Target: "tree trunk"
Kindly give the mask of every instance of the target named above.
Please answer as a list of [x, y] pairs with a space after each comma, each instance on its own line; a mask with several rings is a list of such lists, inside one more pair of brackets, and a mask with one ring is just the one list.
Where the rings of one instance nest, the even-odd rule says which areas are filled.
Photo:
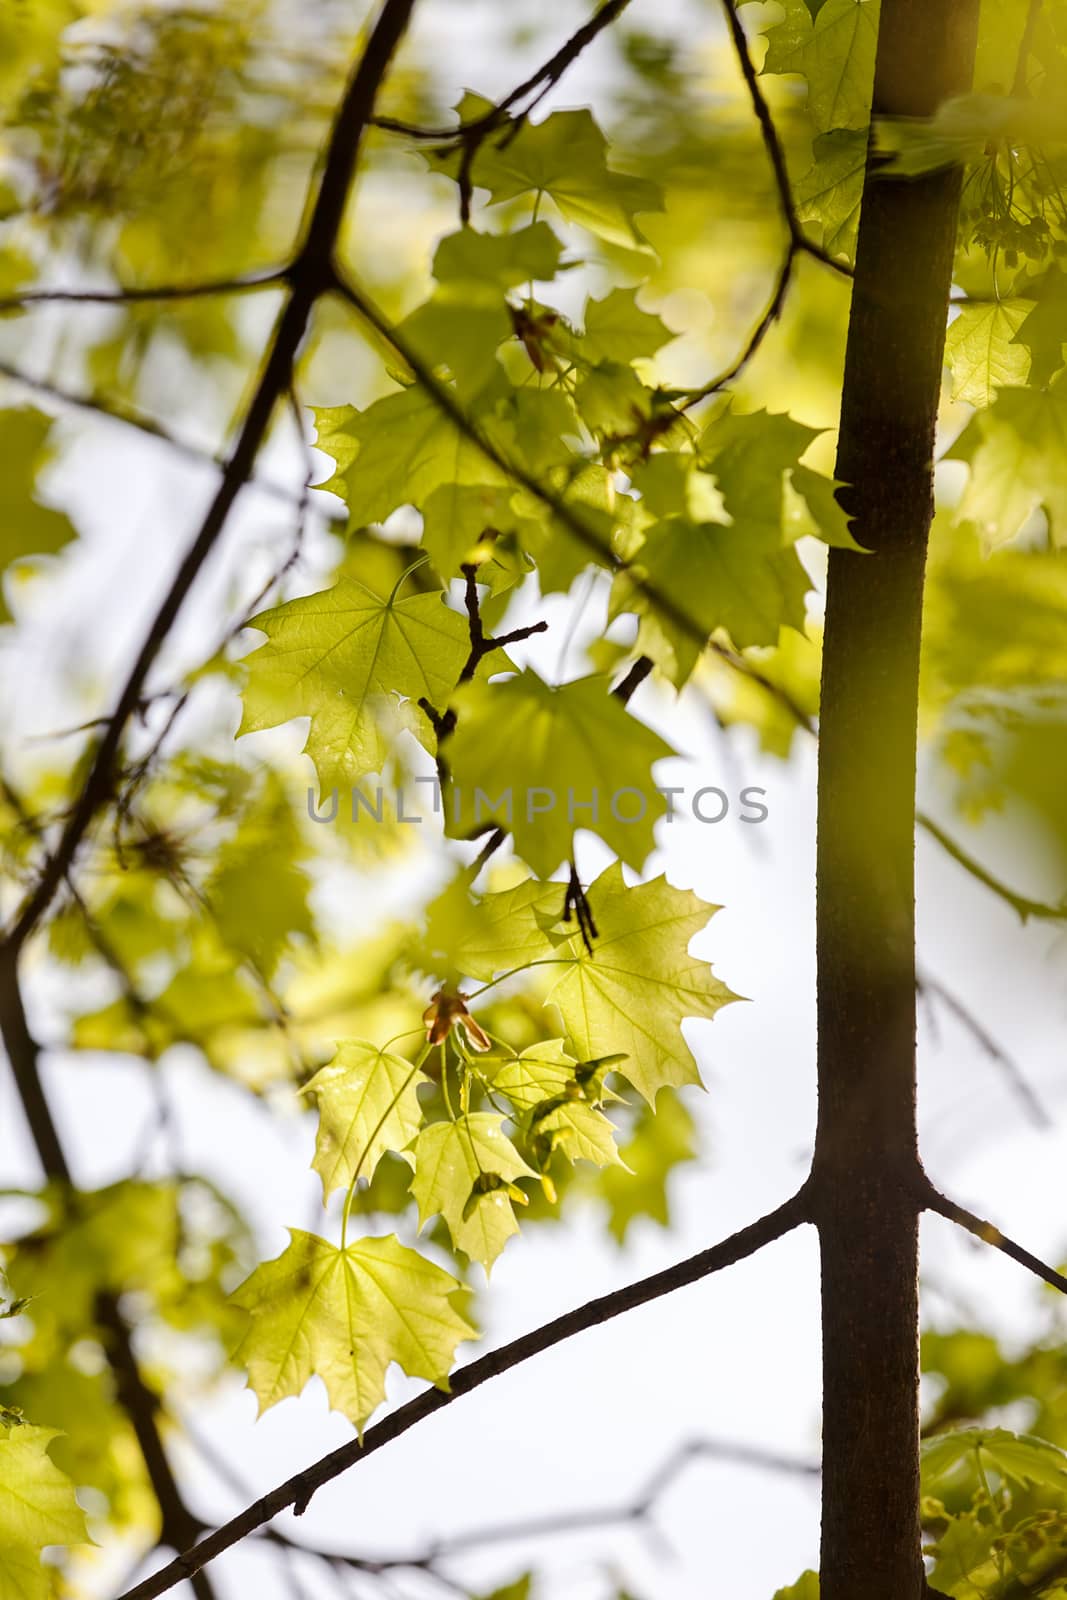
[[[909, 181], [878, 176], [867, 167], [846, 358], [837, 471], [856, 538], [872, 554], [830, 551], [822, 685], [817, 856], [818, 1059], [819, 1108], [813, 1183], [822, 1265], [824, 1415], [821, 1586], [822, 1600], [920, 1600], [926, 1590], [920, 1548], [918, 1472], [918, 1216], [921, 1203], [915, 1113], [914, 806], [917, 693], [923, 574], [932, 506], [933, 453], [960, 185], [958, 170]], [[874, 99], [875, 115], [925, 115], [970, 84], [978, 0], [882, 0]]]

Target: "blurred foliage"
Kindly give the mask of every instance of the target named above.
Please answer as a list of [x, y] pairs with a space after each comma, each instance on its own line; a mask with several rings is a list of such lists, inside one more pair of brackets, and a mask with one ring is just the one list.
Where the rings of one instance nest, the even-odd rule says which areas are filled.
[[[267, 587], [242, 571], [236, 600], [137, 711], [114, 799], [36, 942], [58, 1046], [138, 1061], [158, 1105], [143, 1151], [105, 1188], [5, 1196], [25, 1210], [2, 1257], [12, 1299], [0, 1322], [0, 1492], [19, 1458], [43, 1504], [6, 1538], [0, 1593], [51, 1593], [37, 1550], [83, 1537], [69, 1484], [88, 1490], [91, 1534], [148, 1549], [160, 1533], [158, 1509], [109, 1357], [108, 1296], [131, 1324], [165, 1424], [238, 1365], [268, 1406], [319, 1374], [357, 1427], [381, 1401], [389, 1360], [439, 1384], [476, 1322], [487, 1271], [519, 1226], [569, 1222], [589, 1207], [619, 1245], [669, 1222], [680, 1169], [702, 1158], [689, 1090], [698, 1072], [680, 1023], [734, 997], [687, 945], [714, 909], [660, 880], [630, 888], [613, 865], [589, 890], [604, 954], [554, 872], [575, 850], [572, 817], [515, 829], [518, 860], [480, 869], [462, 808], [440, 815], [450, 783], [495, 796], [517, 767], [535, 784], [611, 764], [642, 799], [665, 743], [607, 691], [645, 653], [656, 694], [706, 702], [722, 727], [786, 761], [817, 722], [823, 549], [850, 539], [831, 476], [849, 285], [823, 263], [801, 255], [784, 307], [722, 398], [685, 404], [739, 356], [769, 303], [788, 237], [772, 170], [725, 31], [696, 3], [680, 25], [627, 13], [600, 43], [596, 112], [557, 98], [481, 143], [471, 158], [472, 226], [458, 225], [456, 141], [373, 131], [340, 244], [397, 327], [409, 357], [322, 304], [296, 372], [297, 413], [317, 430], [310, 509], [296, 486], [268, 543]], [[1035, 819], [1067, 862], [1065, 375], [1067, 292], [1062, 110], [1067, 44], [1062, 4], [984, 3], [976, 91], [927, 124], [879, 128], [880, 147], [909, 171], [966, 164], [924, 639], [922, 706], [925, 769], [965, 824], [999, 811]], [[51, 286], [149, 289], [240, 278], [285, 266], [298, 236], [307, 186], [370, 7], [335, 3], [147, 4], [132, 0], [12, 0], [0, 5], [0, 298]], [[278, 286], [259, 292], [3, 311], [0, 360], [29, 376], [5, 401], [1, 619], [15, 644], [76, 559], [83, 506], [58, 469], [97, 425], [68, 415], [49, 387], [219, 444], [249, 393]], [[936, 1381], [924, 1482], [934, 1586], [963, 1600], [1067, 1593], [1066, 1396], [1062, 1327], [1053, 1318], [1037, 1342], [1014, 1353], [977, 1328], [926, 1334], [923, 1362]], [[846, 268], [854, 257], [877, 19], [875, 0], [785, 0], [740, 11], [791, 174], [795, 218], [815, 244]], [[173, 1143], [165, 1084], [200, 1061], [269, 1117], [297, 1122], [326, 1189], [328, 1241], [303, 1232], [266, 1264], [239, 1209]], [[586, 675], [560, 687], [488, 653], [457, 690], [469, 649], [468, 581], [491, 634], [527, 622], [529, 590], [577, 598], [607, 550], [631, 562], [609, 601], [637, 630], [590, 642]], [[70, 746], [13, 741], [2, 768], [3, 867], [14, 904], [79, 788], [97, 729]], [[397, 60], [378, 109], [403, 123], [450, 127], [492, 104], [464, 81], [465, 21], [442, 7]], [[488, 19], [505, 89], [559, 42], [554, 8], [515, 7]], [[420, 364], [527, 478], [520, 490], [426, 398]], [[640, 871], [653, 844], [653, 809], [638, 832], [599, 819], [609, 847]], [[100, 715], [100, 689], [79, 672], [71, 721]], [[695, 640], [648, 598], [648, 586], [700, 623]], [[460, 711], [448, 745], [421, 701]], [[79, 1595], [90, 1563], [76, 1556], [61, 1581]], [[284, 725], [309, 718], [305, 762]], [[780, 1598], [818, 1596], [811, 1572]], [[529, 1575], [490, 1598], [526, 1600]], [[1038, 1439], [1004, 1441], [1001, 1420]]]

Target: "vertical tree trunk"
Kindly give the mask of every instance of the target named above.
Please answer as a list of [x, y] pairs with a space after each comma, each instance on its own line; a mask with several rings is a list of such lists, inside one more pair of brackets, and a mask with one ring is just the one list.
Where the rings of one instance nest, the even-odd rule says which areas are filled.
[[[844, 379], [838, 469], [857, 540], [873, 554], [830, 551], [820, 731], [817, 903], [819, 1109], [813, 1189], [822, 1260], [824, 1461], [821, 1591], [823, 1600], [920, 1600], [925, 1592], [918, 1510], [918, 1157], [915, 1116], [914, 809], [916, 717], [923, 573], [932, 505], [932, 463], [960, 182], [956, 170], [911, 181], [881, 177], [869, 169], [864, 192]], [[978, 0], [883, 0], [874, 95], [875, 115], [929, 115], [941, 100], [968, 87], [973, 64]]]

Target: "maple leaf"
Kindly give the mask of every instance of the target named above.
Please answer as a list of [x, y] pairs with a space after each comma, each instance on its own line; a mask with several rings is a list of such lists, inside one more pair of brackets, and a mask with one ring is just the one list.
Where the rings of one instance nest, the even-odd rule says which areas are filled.
[[6, 601], [4, 579], [16, 562], [28, 562], [35, 557], [52, 555], [76, 536], [76, 530], [64, 514], [41, 504], [38, 497], [37, 478], [49, 460], [47, 442], [53, 423], [52, 419], [30, 408], [0, 411], [0, 424], [3, 428], [5, 465], [0, 492], [0, 526], [3, 530], [0, 563], [0, 624], [12, 620]]
[[0, 1595], [13, 1600], [45, 1600], [52, 1591], [47, 1572], [39, 1560], [44, 1546], [82, 1544], [90, 1541], [84, 1514], [76, 1501], [74, 1483], [52, 1462], [47, 1447], [60, 1435], [58, 1430], [40, 1427], [25, 1422], [0, 1420]]
[[[502, 683], [466, 685], [453, 699], [459, 722], [447, 750], [455, 787], [445, 803], [451, 833], [461, 837], [488, 819], [511, 828], [518, 853], [543, 878], [572, 855], [575, 830], [589, 825], [628, 863], [639, 869], [653, 846], [653, 823], [667, 808], [650, 779], [651, 763], [674, 753], [669, 745], [611, 696], [609, 679], [596, 675], [559, 686], [548, 685], [530, 669]], [[499, 729], [507, 728], [508, 740], [499, 738]]]
[[334, 587], [258, 614], [248, 625], [268, 634], [268, 641], [248, 658], [243, 717], [237, 735], [270, 728], [302, 715], [312, 718], [305, 750], [315, 764], [321, 792], [352, 785], [367, 774], [381, 770], [393, 745], [389, 733], [407, 727], [431, 751], [437, 746], [432, 726], [417, 702], [424, 697], [433, 705], [445, 705], [469, 652], [468, 624], [435, 593], [383, 600], [353, 579], [342, 578]]
[[322, 1179], [324, 1201], [339, 1187], [347, 1187], [358, 1176], [370, 1180], [381, 1158], [389, 1151], [401, 1152], [417, 1132], [422, 1119], [417, 1094], [419, 1085], [429, 1080], [407, 1059], [358, 1039], [341, 1041], [333, 1059], [319, 1070], [306, 1085], [303, 1092], [314, 1095], [319, 1121], [313, 1166]]
[[487, 1273], [509, 1238], [518, 1231], [511, 1201], [524, 1199], [514, 1180], [537, 1175], [502, 1131], [503, 1116], [481, 1111], [460, 1116], [457, 1120], [437, 1122], [421, 1131], [408, 1156], [415, 1168], [411, 1188], [419, 1207], [420, 1226], [438, 1213], [442, 1216], [457, 1247], [482, 1264]]
[[395, 1236], [362, 1239], [341, 1249], [313, 1234], [291, 1228], [289, 1245], [279, 1257], [259, 1265], [231, 1297], [234, 1304], [249, 1314], [248, 1325], [233, 1354], [248, 1371], [249, 1383], [258, 1397], [260, 1414], [287, 1396], [298, 1395], [314, 1374], [324, 1381], [332, 1407], [344, 1413], [359, 1429], [385, 1397], [385, 1373], [395, 1360], [409, 1376], [423, 1378], [445, 1390], [458, 1343], [476, 1336], [473, 1327], [456, 1311], [450, 1298], [462, 1287], [453, 1276], [400, 1243]]
[[559, 952], [567, 963], [547, 997], [559, 1012], [574, 1049], [581, 1058], [591, 1059], [613, 1052], [624, 1052], [628, 1058], [617, 1068], [651, 1104], [661, 1087], [701, 1082], [696, 1064], [680, 1030], [684, 1018], [711, 1017], [736, 997], [714, 974], [709, 964], [687, 954], [689, 942], [718, 908], [701, 901], [691, 892], [674, 889], [663, 877], [627, 888], [620, 863], [615, 862], [585, 891], [598, 931], [590, 952], [578, 936]]

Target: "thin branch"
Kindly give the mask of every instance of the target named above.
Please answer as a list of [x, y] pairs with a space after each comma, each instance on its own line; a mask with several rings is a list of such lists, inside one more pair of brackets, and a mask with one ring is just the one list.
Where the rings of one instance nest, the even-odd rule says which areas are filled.
[[512, 90], [503, 100], [476, 118], [448, 127], [426, 128], [386, 116], [375, 116], [370, 119], [377, 128], [422, 141], [441, 143], [456, 143], [480, 135], [484, 137], [506, 120], [507, 114], [519, 101], [540, 88], [538, 99], [558, 82], [568, 68], [592, 41], [624, 11], [630, 0], [606, 0], [589, 21], [584, 24], [535, 72]]
[[781, 210], [789, 234], [791, 258], [798, 252], [808, 254], [842, 276], [851, 279], [853, 275], [850, 268], [813, 241], [805, 232], [797, 214], [783, 149], [766, 99], [762, 91], [748, 47], [747, 38], [738, 14], [735, 0], [723, 0], [723, 6], [740, 69], [745, 82], [772, 170]]
[[546, 631], [548, 627], [547, 621], [542, 620], [530, 625], [518, 628], [502, 636], [494, 637], [485, 635], [478, 596], [477, 566], [468, 563], [460, 567], [465, 581], [465, 604], [469, 623], [470, 651], [457, 683], [462, 684], [472, 680], [478, 667], [485, 656], [510, 644], [519, 642]]
[[1002, 1233], [998, 1228], [958, 1205], [940, 1192], [931, 1184], [926, 1184], [923, 1191], [924, 1208], [939, 1214], [1010, 1257], [1045, 1282], [1062, 1293], [1067, 1294], [1067, 1277]]
[[[177, 1550], [199, 1534], [205, 1525], [187, 1509], [164, 1450], [157, 1419], [159, 1399], [145, 1384], [133, 1352], [129, 1330], [114, 1294], [103, 1290], [96, 1297], [95, 1317], [104, 1335], [105, 1354], [115, 1377], [117, 1396], [132, 1425], [161, 1514], [160, 1541]], [[0, 1032], [44, 1174], [70, 1196], [73, 1191], [71, 1170], [48, 1103], [40, 1075], [40, 1048], [27, 1023], [18, 976], [16, 951], [0, 951]], [[193, 1590], [198, 1600], [214, 1600], [212, 1584], [200, 1573]]]
[[1067, 903], [1054, 904], [1035, 900], [1017, 893], [986, 870], [955, 841], [927, 813], [917, 812], [916, 823], [938, 842], [941, 846], [960, 866], [1012, 908], [1024, 924], [1031, 918], [1049, 920], [1067, 920]]
[[624, 677], [610, 692], [624, 705], [628, 704], [632, 696], [653, 670], [653, 662], [648, 656], [640, 656], [634, 662]]
[[817, 1461], [786, 1456], [742, 1443], [698, 1437], [683, 1443], [657, 1468], [633, 1498], [618, 1505], [568, 1509], [504, 1523], [490, 1524], [429, 1541], [424, 1547], [404, 1556], [359, 1556], [313, 1547], [268, 1528], [265, 1536], [289, 1549], [336, 1564], [375, 1574], [401, 1569], [434, 1572], [439, 1562], [492, 1545], [540, 1539], [581, 1531], [641, 1522], [649, 1518], [658, 1503], [689, 1466], [701, 1459], [723, 1462], [769, 1472], [818, 1479], [821, 1470]]
[[54, 852], [45, 863], [36, 886], [21, 908], [5, 943], [16, 954], [49, 905], [95, 815], [112, 793], [116, 760], [125, 727], [141, 698], [145, 680], [198, 574], [221, 533], [240, 490], [248, 480], [278, 402], [289, 389], [295, 357], [304, 337], [314, 304], [334, 277], [332, 260], [363, 135], [380, 86], [412, 13], [415, 0], [385, 0], [363, 53], [349, 79], [328, 144], [317, 189], [300, 249], [288, 274], [291, 293], [277, 319], [264, 365], [215, 497], [149, 629], [94, 756], [86, 779]]
[[792, 280], [793, 270], [798, 249], [794, 241], [790, 241], [785, 252], [768, 305], [743, 348], [733, 362], [716, 377], [695, 390], [689, 391], [680, 410], [685, 411], [722, 389], [736, 378], [751, 362], [771, 328], [778, 319], [784, 306]]
[[1032, 1125], [1044, 1131], [1054, 1126], [1054, 1120], [1029, 1083], [1015, 1059], [1007, 1053], [965, 1003], [941, 981], [924, 973], [917, 978], [917, 987], [920, 993], [939, 1001], [969, 1032], [986, 1054], [1001, 1070], [1010, 1088]]
[[122, 1596], [119, 1600], [154, 1600], [291, 1507], [300, 1516], [317, 1490], [432, 1415], [498, 1376], [582, 1332], [747, 1258], [808, 1220], [806, 1186], [776, 1210], [709, 1249], [681, 1263], [586, 1304], [452, 1373], [449, 1391], [430, 1388], [364, 1432], [362, 1440], [354, 1439], [278, 1486], [184, 1554]]
[[1027, 67], [1037, 23], [1042, 6], [1042, 0], [1030, 0], [1019, 47], [1011, 92], [1013, 97], [1022, 97], [1027, 91]]
[[767, 306], [743, 348], [730, 365], [715, 378], [688, 393], [681, 410], [688, 410], [732, 382], [749, 365], [782, 312], [792, 283], [797, 255], [806, 254], [849, 280], [853, 275], [851, 269], [810, 238], [798, 217], [782, 145], [749, 52], [746, 34], [737, 12], [735, 0], [723, 0], [723, 6], [735, 51], [769, 161], [788, 238]]
[[441, 383], [400, 332], [348, 277], [339, 273], [333, 287], [361, 318], [381, 336], [405, 362], [424, 391], [464, 438], [472, 442], [484, 457], [551, 511], [566, 530], [602, 564], [616, 573], [625, 572], [630, 586], [644, 597], [656, 610], [702, 649], [708, 645], [708, 636], [700, 623], [670, 597], [624, 561], [598, 533], [578, 515], [574, 507], [547, 488], [542, 480], [505, 454], [482, 431], [474, 419], [465, 412], [449, 388]]
[[[134, 408], [91, 395], [84, 395], [59, 386], [50, 380], [32, 376], [6, 361], [0, 359], [0, 376], [58, 403], [134, 429], [164, 444], [177, 453], [195, 462], [219, 468], [225, 468], [226, 458], [178, 437], [152, 418]], [[256, 475], [249, 478], [246, 486], [292, 504], [297, 502], [297, 496], [286, 486], [266, 477]]]
[[0, 315], [36, 305], [54, 303], [115, 305], [165, 303], [257, 291], [264, 288], [277, 287], [288, 281], [289, 267], [283, 267], [247, 275], [203, 282], [112, 289], [68, 288], [61, 287], [26, 290], [0, 299]]

